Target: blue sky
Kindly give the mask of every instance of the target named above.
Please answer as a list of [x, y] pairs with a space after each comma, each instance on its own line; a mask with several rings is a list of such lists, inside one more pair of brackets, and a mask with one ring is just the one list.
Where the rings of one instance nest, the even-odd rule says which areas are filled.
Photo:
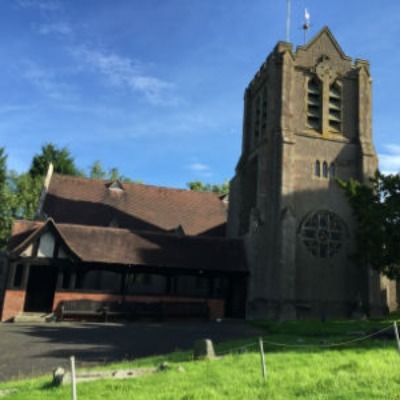
[[[27, 169], [32, 158], [46, 141], [69, 148], [79, 167], [87, 169], [96, 160], [100, 160], [106, 168], [117, 167], [123, 175], [155, 185], [182, 187], [190, 180], [218, 183], [231, 178], [240, 153], [244, 89], [277, 41], [286, 39], [286, 0], [0, 0], [0, 57], [1, 63], [0, 86], [0, 146], [5, 146], [8, 154], [8, 167], [21, 172]], [[400, 51], [400, 0], [292, 0], [291, 42], [296, 46], [304, 42], [301, 27], [305, 6], [310, 11], [312, 25], [309, 38], [327, 24], [347, 55], [370, 60], [374, 83], [374, 137], [383, 172], [400, 171], [400, 88], [399, 79]]]

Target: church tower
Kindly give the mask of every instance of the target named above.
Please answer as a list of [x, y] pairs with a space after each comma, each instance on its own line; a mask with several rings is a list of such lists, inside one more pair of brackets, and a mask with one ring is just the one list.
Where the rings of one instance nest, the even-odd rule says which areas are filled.
[[369, 62], [358, 59], [354, 61], [344, 53], [329, 29], [325, 27], [305, 46], [301, 46], [294, 52], [291, 43], [279, 42], [245, 90], [242, 152], [231, 185], [228, 231], [229, 237], [242, 237], [245, 243], [250, 271], [248, 291], [247, 316], [277, 319], [348, 316], [360, 309], [369, 312], [380, 313], [386, 308], [394, 289], [394, 285], [352, 263], [350, 256], [355, 250], [355, 222], [346, 198], [336, 182], [336, 177], [346, 181], [351, 178], [365, 182], [377, 169], [377, 158], [372, 140], [372, 100]]

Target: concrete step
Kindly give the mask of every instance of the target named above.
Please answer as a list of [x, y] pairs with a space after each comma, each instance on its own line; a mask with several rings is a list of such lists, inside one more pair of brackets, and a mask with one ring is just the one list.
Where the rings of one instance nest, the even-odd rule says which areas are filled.
[[55, 315], [52, 313], [30, 312], [22, 312], [20, 313], [14, 317], [14, 322], [17, 323], [42, 323], [51, 322], [55, 321]]

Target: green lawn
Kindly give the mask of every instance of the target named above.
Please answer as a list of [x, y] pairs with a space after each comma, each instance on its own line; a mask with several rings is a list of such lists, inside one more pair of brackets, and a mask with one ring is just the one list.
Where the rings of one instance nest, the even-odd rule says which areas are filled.
[[[235, 354], [229, 354], [218, 360], [191, 362], [191, 352], [182, 352], [160, 357], [147, 358], [133, 362], [113, 365], [113, 368], [131, 368], [141, 366], [157, 366], [162, 361], [169, 360], [170, 369], [151, 376], [122, 381], [108, 380], [95, 382], [81, 383], [77, 386], [78, 399], [110, 399], [114, 400], [141, 399], [173, 400], [234, 399], [275, 399], [279, 400], [294, 399], [400, 399], [400, 360], [394, 340], [382, 340], [374, 337], [343, 346], [332, 346], [334, 344], [359, 338], [348, 334], [356, 331], [368, 333], [390, 325], [390, 320], [364, 322], [346, 321], [315, 322], [259, 323], [265, 330], [264, 341], [300, 347], [282, 347], [265, 344], [265, 352], [267, 372], [267, 380], [263, 381], [261, 375], [261, 367], [256, 338], [249, 340], [224, 343], [217, 346], [217, 353], [226, 353], [233, 349]], [[19, 390], [2, 398], [9, 399], [71, 399], [69, 387], [55, 388], [50, 385], [51, 377], [45, 377], [40, 379], [9, 383], [0, 385], [0, 390], [10, 386]], [[184, 372], [178, 372], [178, 366], [184, 367]]]

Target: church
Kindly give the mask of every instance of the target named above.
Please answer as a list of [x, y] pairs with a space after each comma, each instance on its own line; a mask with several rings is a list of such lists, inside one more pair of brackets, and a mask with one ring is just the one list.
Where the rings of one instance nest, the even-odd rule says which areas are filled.
[[242, 149], [230, 187], [229, 197], [209, 193], [58, 175], [50, 167], [39, 201], [36, 221], [16, 221], [0, 266], [0, 301], [2, 321], [9, 321], [26, 312], [56, 313], [62, 304], [77, 300], [136, 306], [136, 310], [164, 310], [165, 317], [258, 318], [274, 320], [351, 317], [361, 313], [372, 316], [384, 314], [397, 308], [397, 284], [353, 263], [350, 256], [355, 252], [355, 221], [350, 207], [336, 180], [356, 179], [365, 183], [379, 166], [372, 139], [372, 94], [369, 62], [359, 59], [353, 60], [345, 54], [326, 26], [308, 43], [294, 50], [292, 44], [283, 41], [277, 44], [245, 90]]

